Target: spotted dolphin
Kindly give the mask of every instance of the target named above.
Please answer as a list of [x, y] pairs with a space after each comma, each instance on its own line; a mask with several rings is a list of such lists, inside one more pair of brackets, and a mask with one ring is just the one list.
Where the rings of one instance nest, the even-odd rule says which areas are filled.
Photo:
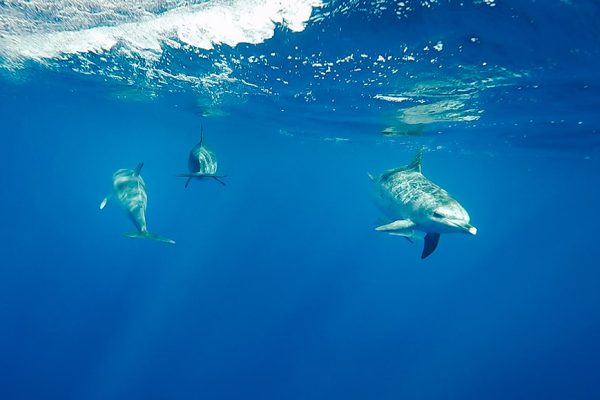
[[188, 157], [188, 168], [189, 172], [176, 175], [179, 177], [187, 177], [185, 187], [186, 189], [192, 179], [212, 178], [225, 186], [226, 184], [221, 179], [225, 177], [217, 175], [217, 160], [215, 154], [203, 144], [203, 127], [201, 127], [200, 141], [191, 150]]
[[421, 258], [426, 258], [436, 250], [441, 233], [467, 233], [475, 236], [478, 230], [469, 223], [470, 217], [465, 209], [443, 189], [425, 177], [422, 173], [422, 150], [420, 150], [409, 165], [389, 170], [376, 177], [369, 175], [376, 187], [376, 204], [391, 222], [377, 227], [376, 230], [407, 238], [410, 242], [414, 239], [424, 239], [424, 246]]
[[143, 165], [143, 161], [137, 165], [135, 169], [120, 169], [115, 172], [112, 179], [113, 185], [113, 192], [104, 198], [100, 205], [100, 210], [104, 209], [110, 199], [114, 197], [118, 200], [120, 204], [127, 212], [137, 231], [135, 232], [126, 233], [125, 236], [133, 238], [144, 238], [172, 244], [176, 244], [174, 240], [148, 232], [145, 214], [147, 203], [147, 196], [145, 188], [145, 183], [140, 174]]

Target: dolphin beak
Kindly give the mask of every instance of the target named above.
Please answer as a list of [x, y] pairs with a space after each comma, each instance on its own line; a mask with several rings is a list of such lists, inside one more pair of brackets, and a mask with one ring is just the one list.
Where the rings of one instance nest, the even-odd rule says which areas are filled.
[[447, 224], [454, 227], [461, 229], [465, 231], [465, 233], [468, 233], [474, 236], [476, 235], [478, 231], [476, 227], [473, 226], [468, 223], [460, 222], [448, 221]]
[[468, 233], [472, 235], [476, 235], [477, 233], [477, 228], [469, 224], [466, 224], [464, 227], [464, 228]]

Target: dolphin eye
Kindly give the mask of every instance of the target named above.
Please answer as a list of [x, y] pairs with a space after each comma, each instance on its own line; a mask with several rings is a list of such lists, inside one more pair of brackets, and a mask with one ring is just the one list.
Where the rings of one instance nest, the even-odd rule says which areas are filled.
[[433, 214], [434, 217], [439, 218], [444, 218], [444, 215], [436, 211], [434, 211]]

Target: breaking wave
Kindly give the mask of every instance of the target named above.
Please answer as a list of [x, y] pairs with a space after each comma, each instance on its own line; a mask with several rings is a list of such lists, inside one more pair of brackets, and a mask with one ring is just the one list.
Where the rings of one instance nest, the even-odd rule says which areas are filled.
[[320, 5], [320, 0], [244, 0], [198, 1], [165, 1], [147, 0], [140, 2], [109, 0], [100, 1], [80, 0], [59, 2], [31, 1], [9, 1], [3, 6], [0, 35], [0, 55], [11, 63], [28, 60], [41, 61], [70, 55], [92, 53], [98, 54], [120, 47], [121, 54], [128, 55], [137, 54], [149, 59], [158, 57], [165, 46], [176, 48], [184, 46], [207, 50], [221, 44], [235, 46], [240, 43], [260, 43], [273, 36], [276, 26], [280, 25], [294, 31], [302, 31], [314, 8]]

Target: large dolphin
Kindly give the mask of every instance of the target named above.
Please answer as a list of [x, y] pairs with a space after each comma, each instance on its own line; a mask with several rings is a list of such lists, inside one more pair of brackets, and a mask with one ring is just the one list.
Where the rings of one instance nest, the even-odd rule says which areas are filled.
[[140, 174], [143, 165], [143, 161], [137, 165], [135, 169], [119, 169], [113, 175], [113, 192], [104, 198], [100, 205], [100, 210], [104, 209], [108, 202], [112, 197], [116, 197], [123, 208], [127, 211], [128, 215], [138, 231], [136, 232], [126, 233], [125, 236], [133, 238], [144, 238], [174, 244], [176, 243], [171, 239], [157, 235], [148, 232], [145, 214], [147, 203], [147, 195], [145, 189], [145, 183]]
[[409, 241], [424, 238], [424, 246], [421, 258], [423, 259], [430, 255], [436, 249], [441, 233], [467, 233], [475, 236], [478, 230], [469, 223], [470, 218], [466, 210], [443, 189], [426, 178], [421, 172], [422, 150], [420, 150], [409, 165], [386, 171], [378, 177], [369, 176], [376, 186], [376, 203], [381, 210], [392, 222], [377, 227], [376, 230], [386, 232], [390, 234], [406, 237]]
[[192, 149], [189, 154], [188, 161], [188, 173], [183, 173], [176, 176], [181, 177], [187, 177], [185, 188], [187, 188], [191, 180], [194, 179], [210, 178], [214, 179], [223, 185], [227, 185], [220, 179], [226, 177], [217, 175], [217, 162], [216, 155], [203, 144], [203, 127], [201, 127], [200, 141]]

